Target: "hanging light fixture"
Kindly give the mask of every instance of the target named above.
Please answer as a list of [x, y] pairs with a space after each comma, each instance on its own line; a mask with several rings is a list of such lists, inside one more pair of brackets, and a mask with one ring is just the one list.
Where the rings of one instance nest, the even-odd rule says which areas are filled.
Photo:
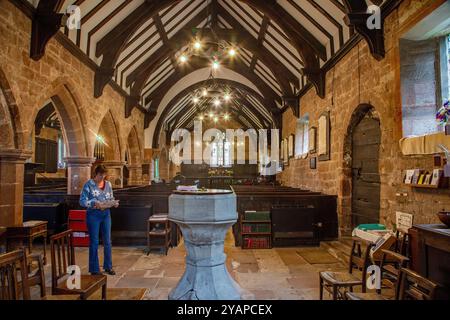
[[[203, 120], [207, 118], [215, 123], [221, 120], [227, 121], [231, 118], [229, 114], [218, 110], [222, 106], [227, 105], [232, 99], [232, 90], [226, 86], [219, 84], [214, 77], [216, 72], [220, 70], [222, 63], [235, 58], [238, 54], [237, 46], [230, 42], [221, 39], [215, 32], [215, 28], [210, 14], [205, 25], [200, 29], [192, 29], [193, 37], [189, 44], [179, 51], [176, 55], [177, 60], [182, 64], [187, 63], [194, 56], [203, 58], [209, 61], [210, 75], [205, 81], [204, 86], [199, 89], [191, 95], [193, 103], [197, 106], [199, 114], [198, 119]], [[208, 114], [204, 113], [204, 106], [209, 104], [215, 111]], [[208, 36], [202, 36], [202, 29], [208, 30]]]
[[187, 56], [185, 55], [181, 55], [179, 59], [180, 63], [183, 64], [187, 62], [188, 60]]

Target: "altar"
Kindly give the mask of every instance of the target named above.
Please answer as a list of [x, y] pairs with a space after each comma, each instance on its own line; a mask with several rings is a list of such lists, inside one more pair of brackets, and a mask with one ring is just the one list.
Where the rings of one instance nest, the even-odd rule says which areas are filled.
[[178, 285], [169, 295], [169, 300], [241, 300], [241, 290], [239, 286], [231, 277], [226, 268], [226, 256], [224, 252], [224, 240], [227, 232], [237, 221], [236, 196], [231, 190], [216, 190], [211, 189], [203, 191], [175, 191], [169, 198], [169, 220], [177, 224], [182, 231], [187, 254], [186, 259], [186, 270]]

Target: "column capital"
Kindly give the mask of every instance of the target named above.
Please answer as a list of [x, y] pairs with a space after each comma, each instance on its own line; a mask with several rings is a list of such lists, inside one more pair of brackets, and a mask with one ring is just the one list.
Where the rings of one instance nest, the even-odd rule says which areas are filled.
[[126, 166], [129, 170], [132, 169], [140, 169], [142, 168], [142, 164], [126, 164]]
[[95, 162], [95, 158], [91, 157], [67, 157], [63, 159], [69, 167], [83, 167], [90, 166]]
[[102, 164], [107, 167], [122, 167], [126, 165], [126, 162], [122, 161], [104, 161]]
[[21, 163], [23, 163], [33, 155], [31, 154], [33, 154], [31, 150], [19, 149], [0, 149], [0, 162]]

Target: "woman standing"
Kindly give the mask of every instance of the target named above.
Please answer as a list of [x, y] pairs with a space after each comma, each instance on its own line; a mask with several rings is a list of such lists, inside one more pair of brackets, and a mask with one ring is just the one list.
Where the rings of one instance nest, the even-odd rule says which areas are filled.
[[[90, 180], [84, 185], [80, 199], [80, 205], [87, 209], [87, 225], [90, 238], [89, 255], [89, 272], [92, 274], [101, 274], [99, 264], [98, 252], [99, 238], [99, 233], [101, 229], [104, 248], [104, 263], [103, 267], [105, 272], [110, 275], [115, 275], [112, 265], [111, 230], [111, 222], [110, 209], [102, 209], [100, 204], [103, 202], [114, 200], [112, 186], [110, 182], [106, 180], [107, 169], [102, 165], [95, 168], [94, 178]], [[117, 203], [114, 207], [118, 207]]]

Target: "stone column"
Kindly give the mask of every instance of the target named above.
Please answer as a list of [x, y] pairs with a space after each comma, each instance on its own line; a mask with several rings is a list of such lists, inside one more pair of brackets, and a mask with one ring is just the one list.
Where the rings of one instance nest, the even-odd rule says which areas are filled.
[[0, 149], [0, 226], [7, 227], [23, 223], [23, 209], [24, 187], [24, 164], [26, 160], [32, 156], [32, 152], [27, 150], [7, 149]]
[[64, 159], [67, 165], [68, 173], [68, 186], [67, 191], [68, 195], [80, 195], [83, 187], [86, 182], [91, 178], [91, 169], [92, 165], [95, 161], [95, 159], [90, 157], [69, 157]]
[[127, 165], [127, 167], [129, 171], [129, 176], [128, 185], [133, 186], [142, 184], [142, 166], [141, 164], [138, 164], [134, 165]]
[[108, 179], [111, 183], [114, 189], [115, 188], [123, 188], [123, 168], [125, 164], [125, 162], [119, 161], [106, 161], [102, 164], [107, 168], [108, 172], [107, 173]]

